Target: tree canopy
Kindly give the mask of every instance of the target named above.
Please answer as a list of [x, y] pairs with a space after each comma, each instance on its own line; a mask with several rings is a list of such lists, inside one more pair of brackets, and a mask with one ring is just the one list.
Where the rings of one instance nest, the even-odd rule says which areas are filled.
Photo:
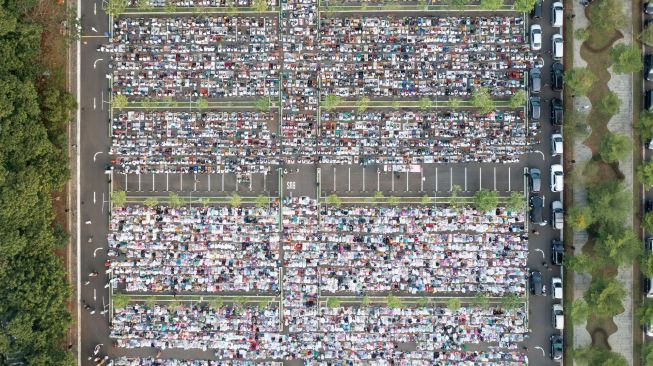
[[502, 6], [504, 5], [504, 1], [502, 0], [480, 0], [480, 5], [483, 9], [492, 11], [497, 10]]
[[537, 1], [538, 0], [515, 0], [513, 7], [516, 11], [521, 12], [530, 13], [533, 9]]
[[637, 176], [640, 181], [645, 187], [647, 189], [653, 187], [653, 161], [648, 161], [641, 165], [637, 169]]
[[616, 181], [603, 181], [588, 186], [588, 201], [594, 221], [601, 223], [622, 222], [624, 217], [630, 212], [630, 192], [626, 190], [622, 182]]
[[626, 366], [629, 364], [622, 355], [611, 351], [599, 346], [589, 346], [583, 348], [572, 350], [573, 359], [580, 365], [595, 366]]
[[621, 105], [621, 101], [618, 97], [613, 91], [610, 91], [604, 95], [599, 101], [597, 108], [602, 114], [611, 116], [616, 114], [619, 110]]
[[643, 140], [647, 140], [653, 138], [653, 113], [645, 111], [645, 112], [640, 113], [639, 119], [635, 125], [636, 130], [639, 132], [640, 136]]
[[584, 295], [585, 300], [589, 307], [591, 312], [599, 316], [614, 316], [623, 312], [624, 308], [622, 302], [626, 295], [626, 291], [623, 287], [623, 285], [614, 279], [605, 279], [597, 276], [593, 276], [590, 287]]
[[509, 100], [509, 103], [510, 107], [516, 109], [516, 108], [520, 108], [524, 106], [526, 102], [526, 92], [523, 90], [519, 90], [517, 93], [513, 94]]
[[596, 0], [589, 9], [589, 17], [591, 26], [595, 28], [603, 36], [607, 36], [605, 34], [616, 30], [624, 24], [624, 19], [626, 19], [623, 8], [623, 4], [621, 0]]
[[623, 225], [613, 224], [604, 224], [599, 228], [597, 242], [595, 248], [595, 252], [600, 256], [604, 258], [608, 258], [613, 261], [616, 265], [628, 265], [642, 253], [642, 247], [639, 239], [632, 229], [625, 228]]
[[485, 114], [489, 113], [495, 110], [495, 104], [491, 97], [488, 88], [482, 87], [475, 92], [472, 97], [472, 103], [474, 107], [478, 108], [480, 113]]
[[613, 70], [617, 73], [633, 73], [642, 70], [643, 66], [641, 55], [641, 50], [635, 44], [627, 45], [622, 43], [612, 47], [610, 53], [613, 63]]
[[580, 206], [574, 205], [569, 208], [566, 213], [566, 222], [575, 230], [583, 230], [587, 228], [592, 222], [592, 213], [589, 207], [584, 206]]
[[474, 196], [474, 202], [477, 208], [482, 211], [487, 211], [492, 210], [497, 208], [498, 202], [498, 196], [496, 191], [491, 191], [486, 189], [478, 190]]
[[567, 88], [575, 95], [586, 95], [589, 91], [597, 78], [588, 68], [574, 68], [564, 73], [564, 83]]
[[632, 140], [628, 137], [626, 135], [608, 132], [601, 139], [599, 150], [600, 156], [603, 161], [607, 163], [615, 162], [628, 156], [632, 151]]

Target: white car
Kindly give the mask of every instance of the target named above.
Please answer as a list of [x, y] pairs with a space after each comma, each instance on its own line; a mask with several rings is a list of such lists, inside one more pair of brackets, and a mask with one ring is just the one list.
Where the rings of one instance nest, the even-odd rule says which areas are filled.
[[556, 200], [551, 202], [551, 224], [554, 229], [558, 230], [562, 230], [564, 225], [564, 215], [562, 202]]
[[530, 31], [530, 41], [531, 49], [535, 51], [537, 51], [541, 50], [542, 46], [542, 30], [540, 25], [536, 24], [535, 24], [531, 26]]
[[646, 336], [651, 337], [653, 337], [653, 323], [647, 323], [645, 327], [646, 329]]
[[563, 306], [560, 304], [554, 304], [552, 307], [552, 323], [554, 328], [558, 330], [563, 330], [564, 328], [564, 323]]
[[554, 2], [553, 4], [552, 2], [551, 13], [551, 26], [554, 27], [559, 28], [563, 26], [563, 21], [564, 17], [563, 12], [563, 3], [561, 2]]
[[552, 277], [551, 282], [551, 292], [553, 299], [557, 300], [561, 300], [563, 296], [563, 290], [562, 279], [558, 277]]
[[551, 139], [551, 148], [552, 156], [562, 155], [563, 151], [563, 138], [561, 134], [552, 134]]
[[552, 55], [553, 59], [558, 60], [563, 58], [563, 39], [562, 35], [558, 34], [554, 34], [552, 37]]
[[558, 164], [552, 164], [550, 171], [551, 179], [550, 177], [551, 182], [550, 187], [552, 192], [561, 192], [563, 189], [563, 169], [562, 165]]

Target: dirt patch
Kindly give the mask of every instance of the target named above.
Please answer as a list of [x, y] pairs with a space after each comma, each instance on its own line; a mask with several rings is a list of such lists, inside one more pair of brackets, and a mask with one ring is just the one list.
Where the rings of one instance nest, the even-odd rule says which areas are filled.
[[605, 329], [601, 328], [597, 328], [591, 333], [592, 341], [592, 346], [594, 347], [598, 347], [605, 348], [609, 350], [611, 350], [611, 348], [608, 342], [608, 338], [609, 334], [608, 333]]

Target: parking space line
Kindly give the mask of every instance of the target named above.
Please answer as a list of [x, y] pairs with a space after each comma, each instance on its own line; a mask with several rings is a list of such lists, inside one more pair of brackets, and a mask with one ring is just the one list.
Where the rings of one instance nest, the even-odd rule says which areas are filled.
[[483, 189], [482, 188], [482, 169], [483, 168], [479, 167], [479, 190]]
[[410, 171], [407, 171], [406, 174], [406, 192], [410, 191], [409, 190], [409, 175]]
[[421, 167], [420, 170], [420, 191], [421, 193], [424, 189], [424, 184], [425, 178], [423, 174], [423, 167]]
[[435, 173], [435, 178], [436, 176], [435, 182], [436, 186], [435, 187], [436, 192], [438, 192], [438, 169], [436, 166]]
[[239, 187], [239, 181], [237, 176], [235, 177], [236, 179], [236, 189], [234, 190], [238, 191]]
[[152, 191], [155, 192], [156, 192], [155, 187], [155, 175], [153, 172], [152, 177]]
[[508, 167], [509, 170], [508, 179], [509, 177], [508, 182], [508, 192], [512, 191], [511, 190], [511, 169], [512, 168]]
[[336, 189], [336, 167], [334, 167], [333, 170], [333, 190], [335, 193]]
[[494, 181], [493, 186], [495, 192], [497, 190], [496, 185], [496, 167], [494, 167], [493, 176]]
[[183, 173], [180, 173], [180, 184], [179, 191], [182, 191], [183, 189]]
[[452, 168], [450, 165], [450, 191], [449, 189], [450, 193], [453, 189], [453, 175]]
[[266, 191], [267, 191], [266, 186], [267, 175], [267, 171], [266, 171], [262, 174], [264, 175], [263, 179], [264, 177], [264, 181], [263, 184], [264, 182], [263, 190]]
[[166, 172], [166, 191], [169, 191], [169, 174], [170, 173]]
[[380, 191], [380, 168], [377, 168], [377, 191]]
[[225, 173], [223, 171], [222, 174], [222, 180], [221, 191], [224, 191], [224, 177]]
[[137, 174], [138, 178], [138, 190], [139, 192], [142, 191], [141, 186], [141, 174]]
[[125, 175], [125, 189], [123, 189], [127, 192], [129, 192], [128, 185], [127, 186], [128, 181], [128, 177], [127, 179], [128, 174], [127, 173], [123, 174]]
[[211, 178], [210, 180], [211, 174], [209, 174], [211, 173], [207, 174], [208, 178], [208, 190], [206, 190], [210, 192], [211, 190]]
[[249, 191], [252, 191], [252, 186], [253, 176], [251, 172], [249, 174]]
[[194, 187], [193, 191], [197, 191], [197, 175], [198, 174], [194, 173]]
[[348, 167], [348, 191], [351, 191], [351, 169], [352, 168]]
[[362, 192], [363, 191], [367, 190], [365, 189], [366, 183], [365, 179], [366, 175], [366, 170], [367, 169], [363, 168], [363, 188]]
[[464, 190], [466, 193], [467, 189], [467, 167], [465, 167], [464, 170]]

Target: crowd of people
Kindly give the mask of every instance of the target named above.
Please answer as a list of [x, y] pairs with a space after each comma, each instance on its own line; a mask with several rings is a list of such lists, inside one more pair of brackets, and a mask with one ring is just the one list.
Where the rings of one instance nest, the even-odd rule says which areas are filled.
[[522, 71], [530, 68], [535, 60], [535, 54], [530, 51], [525, 38], [525, 25], [523, 17], [509, 16], [474, 16], [452, 17], [431, 16], [417, 17], [360, 16], [321, 18], [320, 35], [320, 53], [324, 56], [321, 61], [321, 85], [323, 94], [336, 94], [343, 97], [365, 96], [386, 97], [431, 96], [468, 96], [481, 87], [486, 87], [494, 96], [508, 96], [525, 87], [525, 79]]
[[135, 358], [121, 357], [112, 361], [108, 366], [280, 366], [279, 362], [265, 362], [245, 361], [231, 360], [227, 361], [219, 360], [188, 360], [174, 359], [152, 358]]
[[[168, 5], [172, 5], [176, 7], [228, 7], [232, 6], [241, 7], [250, 7], [254, 4], [254, 0], [145, 0], [147, 5], [154, 7], [163, 7]], [[143, 0], [129, 0], [129, 6], [138, 8], [142, 4]], [[277, 5], [277, 0], [267, 0], [268, 7]]]
[[402, 164], [472, 162], [516, 162], [524, 154], [529, 152], [538, 141], [538, 130], [536, 126], [529, 128], [526, 124], [522, 111], [496, 111], [486, 114], [469, 111], [454, 111], [439, 110], [427, 112], [407, 111], [392, 111], [388, 112], [374, 111], [359, 112], [353, 111], [322, 112], [317, 151], [319, 162], [337, 164]]
[[167, 97], [187, 101], [200, 97], [211, 98], [235, 98], [269, 96], [278, 95], [279, 90], [280, 50], [278, 36], [278, 23], [276, 17], [205, 16], [201, 17], [169, 17], [117, 18], [114, 22], [112, 43], [100, 47], [99, 51], [110, 52], [113, 71], [113, 95], [125, 95], [136, 99], [144, 97], [161, 98]]
[[113, 208], [108, 239], [112, 287], [129, 292], [256, 292], [274, 292], [278, 291], [279, 261], [279, 243], [278, 208], [273, 203], [269, 208], [187, 207], [174, 208], [168, 207], [135, 207]]
[[131, 110], [114, 113], [112, 128], [112, 146], [110, 152], [116, 157], [114, 165], [123, 173], [173, 173], [177, 172], [218, 173], [234, 173], [238, 175], [269, 172], [271, 166], [279, 163], [276, 118], [274, 114], [269, 112], [228, 112], [224, 111], [194, 112], [156, 111]]

